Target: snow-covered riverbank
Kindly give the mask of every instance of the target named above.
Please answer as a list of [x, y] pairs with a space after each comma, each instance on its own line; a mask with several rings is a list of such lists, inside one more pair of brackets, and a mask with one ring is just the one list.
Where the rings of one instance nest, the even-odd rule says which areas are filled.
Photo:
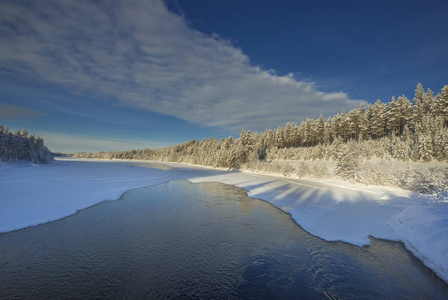
[[175, 163], [153, 163], [151, 168], [145, 168], [143, 163], [132, 162], [61, 159], [50, 165], [8, 165], [0, 167], [0, 232], [11, 231], [59, 219], [102, 201], [118, 199], [125, 191], [139, 187], [153, 185], [172, 180], [189, 180], [193, 182], [220, 182], [241, 187], [248, 191], [249, 196], [267, 201], [281, 209], [290, 213], [294, 220], [307, 231], [328, 241], [340, 240], [360, 246], [369, 244], [369, 236], [386, 239], [403, 241], [406, 247], [410, 250], [443, 279], [448, 282], [448, 202], [397, 189], [370, 187], [338, 182], [319, 182], [239, 172], [229, 172]]

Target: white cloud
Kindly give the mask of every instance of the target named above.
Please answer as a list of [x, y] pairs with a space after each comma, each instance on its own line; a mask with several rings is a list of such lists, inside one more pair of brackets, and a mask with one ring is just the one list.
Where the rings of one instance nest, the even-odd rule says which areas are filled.
[[70, 89], [98, 95], [112, 96], [123, 104], [172, 116], [194, 123], [209, 126], [217, 126], [235, 131], [241, 128], [256, 130], [275, 127], [289, 121], [299, 121], [306, 118], [338, 113], [342, 108], [347, 110], [359, 105], [359, 101], [351, 101], [345, 93], [325, 93], [317, 90], [312, 83], [297, 81], [291, 73], [281, 77], [274, 72], [251, 65], [249, 58], [242, 51], [216, 35], [208, 36], [188, 27], [185, 18], [168, 11], [162, 0], [139, 1], [108, 1], [104, 2], [44, 0], [39, 2], [1, 1], [0, 9], [0, 67], [44, 81], [58, 84]]

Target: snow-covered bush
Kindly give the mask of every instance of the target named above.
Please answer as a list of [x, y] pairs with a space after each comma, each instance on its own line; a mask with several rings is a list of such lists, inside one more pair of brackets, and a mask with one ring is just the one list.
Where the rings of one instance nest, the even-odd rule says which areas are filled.
[[336, 166], [335, 171], [337, 175], [346, 180], [357, 180], [358, 164], [358, 157], [359, 155], [356, 142], [350, 142], [346, 144], [341, 144], [336, 150], [335, 148]]
[[396, 187], [400, 187], [411, 191], [427, 193], [432, 192], [446, 192], [448, 189], [448, 165], [444, 163], [439, 166], [431, 165], [427, 165], [423, 163], [405, 162], [395, 161], [397, 160], [388, 161], [375, 159], [370, 161], [362, 161], [359, 165], [357, 171], [357, 178], [354, 182], [370, 185], [376, 185]]

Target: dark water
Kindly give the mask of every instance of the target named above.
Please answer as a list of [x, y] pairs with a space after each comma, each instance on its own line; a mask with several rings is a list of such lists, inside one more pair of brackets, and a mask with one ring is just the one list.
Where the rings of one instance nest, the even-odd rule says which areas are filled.
[[195, 184], [179, 181], [127, 192], [120, 200], [104, 202], [65, 219], [6, 234], [0, 234], [0, 299], [59, 299], [63, 298], [92, 299], [104, 298], [149, 299], [400, 299], [448, 299], [448, 286], [426, 268], [400, 244], [372, 239], [372, 246], [360, 248], [339, 242], [326, 242], [303, 231], [288, 215], [265, 202], [249, 198], [242, 189], [218, 183]]

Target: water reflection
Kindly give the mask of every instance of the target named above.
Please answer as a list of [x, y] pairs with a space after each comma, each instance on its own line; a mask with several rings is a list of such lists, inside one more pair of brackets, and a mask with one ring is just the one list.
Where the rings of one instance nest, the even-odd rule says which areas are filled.
[[339, 242], [326, 242], [303, 231], [288, 215], [266, 202], [249, 198], [243, 189], [216, 183], [192, 184], [184, 180], [131, 191], [125, 194], [120, 200], [105, 202], [58, 221], [10, 233], [0, 234], [0, 298], [31, 298], [35, 299], [62, 298], [230, 299], [326, 299], [330, 298], [357, 299], [401, 299], [448, 298], [448, 287], [399, 244], [373, 239], [371, 246], [360, 248]]

